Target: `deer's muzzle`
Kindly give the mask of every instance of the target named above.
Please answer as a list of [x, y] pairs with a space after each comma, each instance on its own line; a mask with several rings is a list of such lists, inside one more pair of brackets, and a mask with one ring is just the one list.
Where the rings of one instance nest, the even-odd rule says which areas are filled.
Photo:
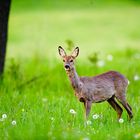
[[67, 64], [64, 66], [66, 70], [70, 70], [70, 66], [71, 65]]

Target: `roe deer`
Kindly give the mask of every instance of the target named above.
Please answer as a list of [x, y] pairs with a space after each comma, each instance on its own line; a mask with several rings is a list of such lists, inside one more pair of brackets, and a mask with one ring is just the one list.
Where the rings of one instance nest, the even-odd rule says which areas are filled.
[[64, 67], [69, 78], [71, 82], [71, 84], [75, 92], [75, 96], [77, 96], [79, 100], [79, 101], [84, 103], [85, 111], [86, 118], [87, 118], [90, 112], [91, 107], [92, 103], [96, 103], [104, 101], [107, 101], [113, 108], [117, 113], [118, 117], [120, 120], [123, 110], [120, 105], [116, 102], [115, 98], [119, 101], [126, 110], [128, 114], [130, 119], [133, 117], [132, 110], [126, 99], [126, 94], [125, 96], [127, 85], [128, 85], [128, 81], [123, 75], [118, 72], [114, 71], [109, 71], [107, 72], [96, 76], [90, 77], [84, 76], [86, 77], [79, 77], [74, 66], [74, 61], [77, 56], [78, 56], [79, 52], [79, 48], [77, 46], [74, 50], [71, 55], [67, 55], [64, 49], [60, 46], [58, 48], [59, 53], [62, 58], [64, 63]]

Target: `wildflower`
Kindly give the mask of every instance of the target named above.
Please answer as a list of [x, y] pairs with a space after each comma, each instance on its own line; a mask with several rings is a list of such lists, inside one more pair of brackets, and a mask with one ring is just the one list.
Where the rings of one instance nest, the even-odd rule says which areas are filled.
[[4, 113], [2, 116], [3, 119], [6, 119], [7, 117], [6, 113], [5, 115]]
[[91, 125], [92, 123], [89, 119], [86, 123], [87, 125]]
[[74, 109], [70, 109], [70, 113], [72, 114], [76, 114], [75, 110]]
[[98, 68], [99, 67], [103, 67], [105, 64], [106, 63], [102, 60], [99, 60], [97, 63]]
[[112, 61], [113, 59], [113, 57], [110, 53], [108, 56], [107, 54], [107, 59], [108, 61]]
[[135, 81], [138, 81], [140, 78], [138, 75], [135, 75], [134, 78]]
[[99, 115], [98, 114], [94, 114], [92, 117], [94, 118], [92, 119], [98, 119], [99, 117]]
[[119, 123], [123, 123], [124, 121], [121, 117], [119, 120]]
[[11, 123], [12, 125], [16, 125], [16, 121], [14, 119]]

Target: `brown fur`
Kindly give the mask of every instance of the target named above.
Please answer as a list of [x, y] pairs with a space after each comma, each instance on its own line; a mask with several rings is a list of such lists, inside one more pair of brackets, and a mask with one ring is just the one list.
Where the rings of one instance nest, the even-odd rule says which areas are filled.
[[79, 77], [75, 69], [73, 60], [78, 56], [79, 50], [78, 46], [76, 49], [75, 47], [75, 49], [70, 56], [67, 56], [66, 53], [62, 47], [59, 47], [59, 53], [62, 57], [63, 59], [66, 72], [71, 82], [71, 84], [75, 92], [75, 96], [79, 99], [79, 101], [84, 103], [86, 114], [86, 118], [89, 115], [92, 103], [96, 103], [106, 101], [110, 104], [117, 113], [118, 115], [118, 119], [120, 119], [122, 114], [123, 110], [120, 106], [116, 101], [115, 99], [117, 99], [123, 106], [126, 110], [128, 114], [130, 119], [133, 117], [132, 110], [130, 106], [126, 100], [126, 91], [128, 83], [128, 81], [123, 75], [118, 72], [114, 71], [110, 71], [93, 77]]

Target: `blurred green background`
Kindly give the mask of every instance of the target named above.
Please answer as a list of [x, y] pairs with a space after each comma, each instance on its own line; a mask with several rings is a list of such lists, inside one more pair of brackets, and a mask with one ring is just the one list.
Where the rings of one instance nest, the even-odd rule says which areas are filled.
[[80, 47], [81, 57], [86, 57], [89, 53], [98, 51], [103, 52], [110, 52], [119, 50], [123, 50], [126, 48], [134, 48], [139, 49], [140, 43], [140, 30], [139, 26], [140, 22], [139, 14], [140, 16], [139, 4], [139, 0], [125, 0], [121, 1], [117, 0], [86, 0], [88, 1], [80, 0], [73, 0], [69, 1], [63, 0], [58, 1], [56, 0], [39, 0], [41, 1], [33, 0], [29, 0], [19, 1], [13, 0], [12, 3], [10, 19], [9, 28], [9, 40], [8, 57], [13, 57], [17, 56], [24, 57], [31, 57], [34, 53], [38, 53], [44, 57], [48, 57], [55, 58], [57, 55], [57, 47], [60, 45], [67, 47], [66, 40], [71, 40], [75, 45]]

